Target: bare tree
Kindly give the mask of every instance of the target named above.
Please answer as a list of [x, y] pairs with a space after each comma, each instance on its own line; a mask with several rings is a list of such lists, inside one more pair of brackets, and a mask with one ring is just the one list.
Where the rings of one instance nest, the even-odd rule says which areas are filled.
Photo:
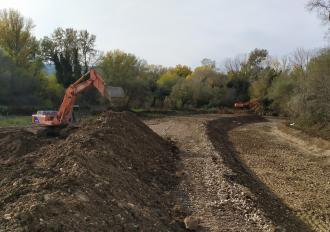
[[312, 52], [310, 51], [308, 51], [302, 48], [298, 48], [293, 54], [290, 58], [290, 62], [292, 65], [293, 66], [301, 68], [301, 69], [305, 70], [312, 57]]
[[296, 63], [297, 62], [292, 62], [293, 58], [288, 57], [290, 56], [284, 55], [279, 58], [270, 56], [268, 56], [266, 62], [266, 66], [268, 66], [272, 68], [277, 72], [285, 72], [289, 71], [292, 65], [295, 65], [292, 63]]
[[239, 55], [234, 58], [233, 59], [229, 58], [225, 60], [224, 65], [225, 68], [227, 72], [239, 72], [241, 70], [242, 66], [246, 64], [247, 60], [247, 59], [246, 55]]
[[79, 39], [78, 39], [80, 47], [81, 53], [81, 57], [84, 68], [84, 72], [87, 72], [91, 62], [94, 62], [94, 58], [95, 58], [97, 54], [97, 50], [95, 48], [95, 44], [96, 36], [92, 34], [90, 34], [87, 30], [83, 30], [79, 32]]
[[268, 56], [265, 61], [265, 63], [266, 67], [270, 67], [275, 70], [275, 72], [285, 71], [282, 69], [282, 65], [281, 62], [278, 58], [270, 56]]
[[307, 7], [307, 9], [311, 11], [316, 10], [321, 18], [325, 23], [330, 23], [330, 0], [309, 0], [306, 7]]
[[285, 55], [286, 56], [282, 56], [280, 60], [281, 68], [281, 70], [286, 71], [290, 69], [290, 66], [289, 57]]
[[217, 68], [216, 67], [216, 62], [213, 60], [208, 58], [204, 58], [201, 62], [203, 66], [208, 66], [212, 68], [213, 69]]

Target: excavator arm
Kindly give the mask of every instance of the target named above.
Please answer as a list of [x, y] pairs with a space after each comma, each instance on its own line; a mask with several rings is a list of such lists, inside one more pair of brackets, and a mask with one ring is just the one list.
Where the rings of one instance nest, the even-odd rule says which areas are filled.
[[[72, 123], [73, 115], [73, 107], [79, 94], [93, 87], [94, 87], [99, 91], [101, 95], [109, 99], [110, 101], [110, 94], [105, 86], [104, 81], [101, 76], [97, 74], [97, 72], [92, 68], [89, 72], [84, 75], [74, 83], [67, 88], [66, 92], [61, 105], [57, 113], [57, 114], [52, 123], [54, 125], [59, 125], [68, 124]], [[89, 75], [89, 79], [85, 80], [85, 77]]]
[[101, 76], [92, 68], [88, 73], [85, 74], [74, 83], [69, 86], [66, 90], [65, 95], [61, 104], [58, 111], [50, 110], [42, 110], [32, 115], [32, 124], [36, 125], [47, 126], [54, 126], [67, 125], [72, 123], [73, 119], [73, 108], [78, 96], [85, 91], [91, 88], [95, 88], [99, 91], [101, 95], [105, 97], [110, 101], [112, 106], [118, 107], [122, 107], [125, 103], [125, 93], [121, 87], [106, 86]]

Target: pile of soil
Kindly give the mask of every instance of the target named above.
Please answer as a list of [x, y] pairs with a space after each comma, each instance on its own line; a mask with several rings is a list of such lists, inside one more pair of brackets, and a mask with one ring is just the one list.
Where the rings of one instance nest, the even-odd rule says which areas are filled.
[[175, 149], [171, 143], [161, 138], [136, 117], [128, 113], [119, 113], [107, 112], [97, 118], [84, 122], [81, 127], [73, 132], [66, 139], [52, 138], [42, 139], [22, 131], [14, 130], [8, 130], [0, 135], [0, 231], [184, 231], [183, 223], [177, 220], [172, 212], [173, 202], [171, 191], [177, 183], [177, 177], [175, 176], [177, 155]]

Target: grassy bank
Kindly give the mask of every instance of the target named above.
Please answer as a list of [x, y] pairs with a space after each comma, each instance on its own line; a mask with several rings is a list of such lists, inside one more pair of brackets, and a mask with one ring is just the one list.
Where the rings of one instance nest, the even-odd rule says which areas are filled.
[[11, 126], [20, 126], [27, 125], [31, 124], [31, 116], [0, 116], [0, 127]]
[[224, 108], [220, 109], [218, 108], [215, 108], [211, 109], [195, 109], [175, 110], [171, 110], [151, 109], [134, 109], [128, 110], [131, 112], [135, 114], [140, 117], [147, 118], [156, 118], [170, 116], [181, 116], [197, 114], [211, 114], [215, 113], [230, 114], [234, 113], [234, 110], [229, 108]]
[[323, 124], [317, 124], [310, 126], [296, 125], [294, 128], [298, 129], [312, 136], [318, 137], [322, 138], [326, 140], [330, 140], [330, 124], [325, 125]]
[[[220, 113], [233, 113], [233, 110], [225, 108], [226, 109], [202, 109], [180, 110], [171, 110], [149, 109], [134, 109], [128, 110], [131, 112], [142, 118], [155, 118], [178, 115], [188, 115], [197, 114]], [[11, 126], [22, 126], [31, 124], [31, 116], [0, 116], [0, 127]], [[80, 111], [75, 113], [78, 118], [78, 120], [87, 117], [94, 117], [91, 115], [97, 115], [105, 111], [103, 110], [93, 112], [80, 110]]]

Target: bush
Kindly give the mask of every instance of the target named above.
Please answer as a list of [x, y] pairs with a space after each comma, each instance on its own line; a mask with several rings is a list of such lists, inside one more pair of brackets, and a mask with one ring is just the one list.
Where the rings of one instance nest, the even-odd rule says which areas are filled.
[[307, 124], [316, 124], [314, 123], [326, 124], [330, 122], [330, 54], [330, 50], [323, 50], [320, 55], [312, 59], [306, 69], [306, 74], [300, 82], [296, 94], [292, 99], [290, 103], [293, 114], [294, 117]]
[[271, 101], [271, 103], [270, 107], [272, 111], [288, 116], [292, 113], [292, 109], [291, 111], [289, 103], [292, 104], [292, 98], [294, 94], [296, 91], [297, 86], [297, 82], [295, 78], [285, 73], [275, 78], [271, 86], [268, 91], [267, 96]]

